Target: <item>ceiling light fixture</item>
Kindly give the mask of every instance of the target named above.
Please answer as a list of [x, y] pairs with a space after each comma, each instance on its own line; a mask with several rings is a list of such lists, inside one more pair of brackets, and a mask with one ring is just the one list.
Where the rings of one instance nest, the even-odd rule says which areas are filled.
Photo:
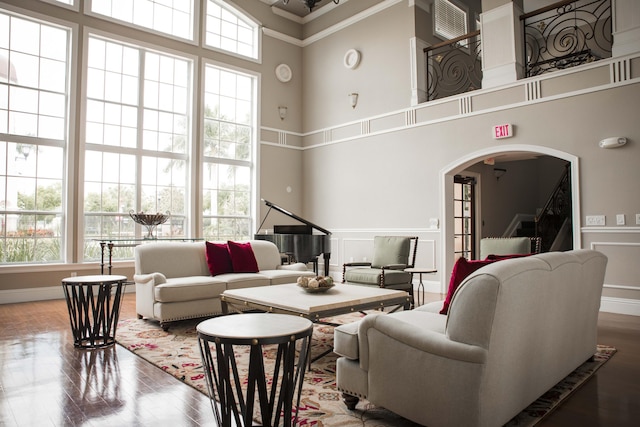
[[[298, 0], [301, 2], [308, 8], [310, 12], [311, 12], [316, 5], [316, 4], [320, 2], [322, 0]], [[289, 2], [289, 0], [282, 0], [283, 4], [287, 5]], [[339, 0], [333, 0], [334, 4], [339, 4]]]

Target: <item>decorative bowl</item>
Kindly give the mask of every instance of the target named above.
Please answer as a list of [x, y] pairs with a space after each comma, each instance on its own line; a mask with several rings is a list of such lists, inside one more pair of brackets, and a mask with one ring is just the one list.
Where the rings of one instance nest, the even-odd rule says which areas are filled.
[[319, 287], [315, 288], [305, 287], [299, 285], [305, 292], [310, 293], [324, 293], [336, 285], [332, 284], [329, 286]]
[[153, 232], [157, 226], [164, 223], [168, 220], [170, 216], [170, 212], [167, 211], [165, 214], [159, 212], [154, 214], [147, 214], [143, 212], [139, 212], [137, 213], [132, 210], [129, 213], [130, 217], [137, 223], [143, 226], [147, 229], [147, 234], [144, 239], [155, 239]]
[[322, 276], [318, 276], [316, 277], [299, 277], [297, 280], [297, 285], [302, 288], [305, 292], [310, 293], [323, 293], [335, 286], [333, 279], [329, 276], [326, 277]]

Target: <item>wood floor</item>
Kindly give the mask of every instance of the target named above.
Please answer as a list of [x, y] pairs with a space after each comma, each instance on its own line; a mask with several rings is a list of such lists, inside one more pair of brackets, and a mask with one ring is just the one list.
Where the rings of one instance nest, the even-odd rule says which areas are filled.
[[[63, 300], [0, 305], [0, 426], [196, 426], [214, 426], [211, 407], [205, 396], [117, 345], [103, 350], [78, 350], [74, 348], [66, 305]], [[616, 347], [619, 352], [567, 401], [539, 425], [543, 427], [574, 426], [637, 426], [640, 421], [640, 317], [600, 313], [598, 343]], [[127, 293], [120, 318], [135, 317], [135, 296]]]

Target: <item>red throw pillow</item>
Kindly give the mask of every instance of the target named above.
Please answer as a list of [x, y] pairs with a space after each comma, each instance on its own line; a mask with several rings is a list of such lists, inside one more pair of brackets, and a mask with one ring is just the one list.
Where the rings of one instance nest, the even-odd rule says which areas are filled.
[[447, 314], [453, 295], [456, 290], [466, 277], [480, 268], [496, 261], [497, 260], [468, 260], [461, 256], [456, 262], [453, 269], [447, 294], [443, 307], [439, 313], [442, 314]]
[[234, 273], [255, 273], [259, 271], [256, 259], [250, 243], [243, 243], [228, 241], [227, 243]]
[[213, 243], [206, 240], [206, 258], [208, 267], [212, 277], [221, 274], [234, 272], [229, 252], [228, 245], [223, 243]]

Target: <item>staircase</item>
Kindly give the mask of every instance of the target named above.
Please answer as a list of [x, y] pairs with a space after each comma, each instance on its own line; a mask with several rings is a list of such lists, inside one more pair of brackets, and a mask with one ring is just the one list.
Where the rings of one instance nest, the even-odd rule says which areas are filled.
[[572, 213], [570, 175], [570, 164], [567, 164], [562, 176], [556, 185], [544, 207], [536, 215], [520, 214], [516, 215], [503, 236], [530, 237], [541, 237], [541, 252], [571, 250], [573, 244], [571, 223]]
[[572, 203], [570, 173], [570, 164], [568, 163], [563, 174], [544, 207], [536, 217], [534, 223], [535, 237], [541, 237], [542, 243], [541, 252], [547, 252], [553, 250], [567, 250], [572, 248], [572, 228], [571, 224], [572, 212]]

